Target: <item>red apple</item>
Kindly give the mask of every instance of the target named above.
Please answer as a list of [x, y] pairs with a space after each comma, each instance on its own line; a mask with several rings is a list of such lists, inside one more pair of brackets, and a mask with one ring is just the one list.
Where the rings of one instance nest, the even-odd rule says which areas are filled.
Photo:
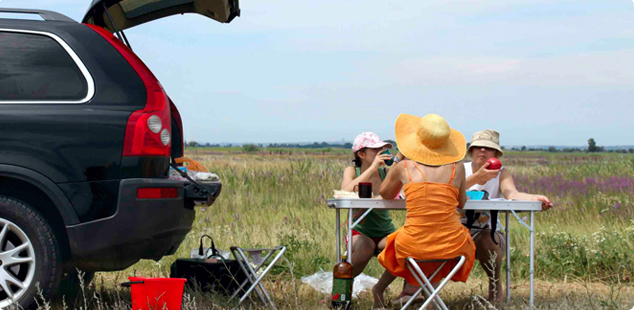
[[501, 168], [502, 166], [502, 164], [499, 159], [493, 157], [489, 159], [486, 162], [491, 164], [486, 168], [489, 170], [497, 170]]

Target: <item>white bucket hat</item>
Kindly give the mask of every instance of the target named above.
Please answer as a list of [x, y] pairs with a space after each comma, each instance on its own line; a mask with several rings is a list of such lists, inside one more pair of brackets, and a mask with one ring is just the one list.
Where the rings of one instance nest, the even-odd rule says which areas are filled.
[[499, 132], [492, 130], [483, 130], [477, 132], [473, 134], [469, 147], [467, 151], [470, 155], [472, 147], [484, 147], [494, 149], [499, 152], [499, 157], [503, 156], [503, 152], [500, 146], [499, 141]]

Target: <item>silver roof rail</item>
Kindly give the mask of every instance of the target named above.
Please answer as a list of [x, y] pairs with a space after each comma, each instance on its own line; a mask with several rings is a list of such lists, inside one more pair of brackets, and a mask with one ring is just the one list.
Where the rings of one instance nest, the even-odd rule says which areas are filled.
[[0, 8], [0, 13], [20, 13], [33, 14], [37, 14], [46, 21], [59, 21], [72, 22], [76, 22], [76, 21], [62, 14], [56, 12], [45, 10], [29, 9], [7, 8]]

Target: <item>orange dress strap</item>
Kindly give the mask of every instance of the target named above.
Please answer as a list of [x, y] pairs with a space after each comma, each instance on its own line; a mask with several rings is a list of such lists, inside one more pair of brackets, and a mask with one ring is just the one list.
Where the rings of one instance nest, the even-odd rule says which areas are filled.
[[423, 177], [424, 181], [427, 182], [426, 176], [425, 175], [422, 171], [418, 166], [419, 165], [415, 163], [415, 168], [420, 172]]
[[452, 185], [455, 177], [456, 167], [456, 163], [453, 163], [452, 172], [450, 179], [448, 183], [450, 185]]
[[406, 162], [404, 160], [403, 162], [405, 169], [406, 172], [409, 180], [410, 182], [411, 184], [412, 182], [411, 176], [407, 168]]

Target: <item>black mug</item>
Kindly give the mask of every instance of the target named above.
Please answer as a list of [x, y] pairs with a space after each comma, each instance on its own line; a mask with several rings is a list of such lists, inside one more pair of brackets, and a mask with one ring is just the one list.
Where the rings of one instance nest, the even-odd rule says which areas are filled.
[[357, 187], [358, 189], [358, 194], [359, 198], [371, 198], [373, 197], [372, 184], [371, 182], [361, 182], [354, 186], [354, 191], [357, 192]]

